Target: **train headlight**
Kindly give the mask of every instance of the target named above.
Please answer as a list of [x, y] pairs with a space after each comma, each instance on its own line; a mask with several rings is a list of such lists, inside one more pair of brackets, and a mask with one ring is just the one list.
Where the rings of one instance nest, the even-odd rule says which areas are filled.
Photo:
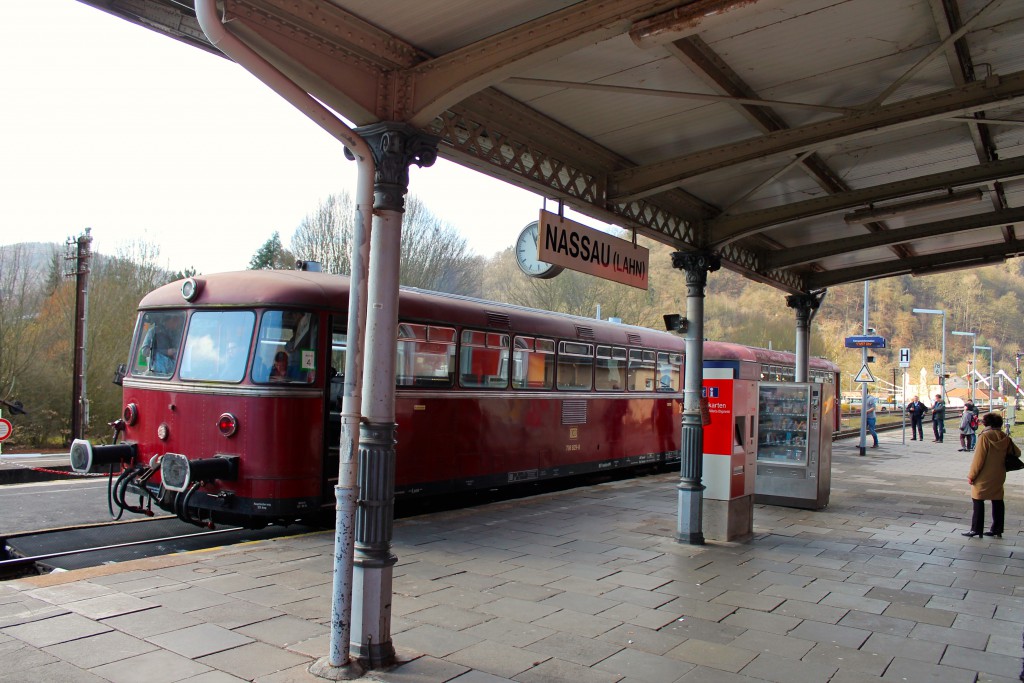
[[130, 426], [134, 425], [138, 418], [138, 406], [134, 403], [129, 403], [124, 407], [123, 414], [123, 418], [125, 423]]
[[171, 453], [165, 453], [160, 460], [160, 466], [162, 482], [164, 487], [169, 490], [179, 492], [183, 491], [188, 487], [191, 477], [190, 466], [188, 458], [184, 455]]
[[236, 417], [230, 413], [223, 413], [218, 420], [217, 426], [220, 433], [226, 437], [230, 437], [236, 433], [238, 428], [238, 422]]
[[168, 438], [169, 430], [169, 426], [165, 423], [161, 423], [157, 429], [157, 436], [162, 442]]
[[181, 287], [181, 294], [186, 301], [191, 302], [197, 297], [202, 288], [201, 281], [189, 276], [183, 283]]

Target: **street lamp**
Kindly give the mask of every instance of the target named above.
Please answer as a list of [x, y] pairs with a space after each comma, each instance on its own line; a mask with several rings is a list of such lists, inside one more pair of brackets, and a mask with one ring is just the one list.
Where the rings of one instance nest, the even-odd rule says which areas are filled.
[[991, 346], [976, 345], [972, 346], [975, 352], [979, 349], [988, 350], [990, 370], [988, 384], [989, 408], [990, 412], [993, 408], [992, 403], [993, 386], [994, 382], [993, 371], [993, 351]]
[[[911, 313], [918, 314], [925, 314], [940, 315], [942, 318], [942, 336], [941, 347], [942, 351], [940, 372], [939, 375], [939, 382], [944, 403], [947, 399], [945, 384], [946, 348], [946, 334], [945, 311], [940, 309], [933, 309], [913, 308]], [[904, 405], [906, 405], [906, 397], [904, 394]]]
[[[970, 378], [971, 386], [971, 402], [975, 404], [975, 383], [974, 376], [976, 356], [976, 351], [972, 351], [972, 357]], [[951, 331], [951, 334], [959, 336], [968, 336], [972, 337], [972, 347], [973, 345], [973, 338], [976, 338], [977, 333], [962, 331]]]

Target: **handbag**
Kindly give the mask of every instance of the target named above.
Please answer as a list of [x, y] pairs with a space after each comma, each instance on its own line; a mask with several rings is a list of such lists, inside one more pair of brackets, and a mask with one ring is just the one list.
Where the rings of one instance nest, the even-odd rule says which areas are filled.
[[1024, 469], [1024, 461], [1021, 460], [1021, 450], [1015, 445], [1017, 444], [1011, 442], [1010, 447], [1007, 451], [1004, 463], [1006, 472]]

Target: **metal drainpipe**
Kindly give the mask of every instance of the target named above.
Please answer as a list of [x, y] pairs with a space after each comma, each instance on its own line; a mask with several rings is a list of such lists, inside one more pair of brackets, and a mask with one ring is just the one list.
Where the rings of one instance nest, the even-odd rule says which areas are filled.
[[375, 171], [374, 159], [367, 143], [348, 126], [275, 67], [226, 30], [216, 10], [216, 0], [195, 0], [195, 10], [199, 23], [211, 44], [248, 71], [341, 142], [357, 163], [356, 211], [351, 259], [351, 274], [347, 329], [347, 348], [341, 417], [341, 432], [339, 478], [335, 491], [336, 501], [336, 522], [331, 634], [328, 657], [320, 659], [309, 669], [317, 675], [333, 679], [345, 677], [357, 664], [350, 661], [350, 654], [355, 515], [358, 487], [357, 482], [358, 438], [361, 410], [363, 352], [366, 319], [368, 270]]

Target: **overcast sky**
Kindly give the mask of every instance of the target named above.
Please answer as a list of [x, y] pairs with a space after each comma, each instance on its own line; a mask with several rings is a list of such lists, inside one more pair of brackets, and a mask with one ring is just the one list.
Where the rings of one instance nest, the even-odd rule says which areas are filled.
[[[235, 64], [71, 0], [4, 2], [4, 19], [0, 26], [0, 89], [3, 105], [0, 132], [0, 245], [26, 241], [63, 241], [91, 226], [96, 250], [112, 255], [138, 239], [160, 248], [159, 264], [175, 271], [192, 265], [202, 272], [243, 269], [257, 248], [276, 230], [286, 243], [300, 220], [331, 192], [355, 188], [354, 164], [344, 159], [343, 146]], [[540, 197], [444, 161], [426, 169], [412, 168], [410, 192], [421, 197], [434, 213], [458, 227], [476, 253], [488, 256], [511, 245], [521, 228], [538, 217]]]

